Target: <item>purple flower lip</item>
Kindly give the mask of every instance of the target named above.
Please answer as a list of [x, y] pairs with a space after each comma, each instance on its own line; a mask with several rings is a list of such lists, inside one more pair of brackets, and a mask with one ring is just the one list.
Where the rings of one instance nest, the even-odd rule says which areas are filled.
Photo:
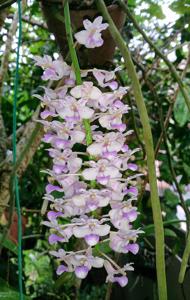
[[116, 129], [121, 132], [125, 131], [126, 127], [126, 125], [121, 123], [122, 124], [113, 124], [112, 122], [111, 127], [114, 129]]
[[75, 122], [80, 120], [80, 116], [77, 116], [75, 115], [71, 117], [65, 117], [65, 120], [69, 122], [71, 122], [75, 121]]
[[124, 145], [121, 150], [124, 152], [130, 151], [129, 150], [129, 149], [128, 145]]
[[118, 108], [122, 108], [124, 106], [123, 102], [119, 101], [121, 100], [116, 100], [113, 105], [114, 107]]
[[137, 216], [137, 214], [136, 210], [133, 209], [133, 210], [123, 213], [123, 217], [129, 220], [129, 222], [134, 222], [132, 221], [136, 220]]
[[87, 267], [83, 265], [84, 266], [77, 266], [75, 269], [75, 273], [78, 278], [82, 279], [86, 278], [87, 275], [89, 271], [88, 267]]
[[66, 144], [68, 141], [66, 141], [60, 138], [56, 138], [54, 142], [55, 146], [56, 147], [60, 149], [64, 148]]
[[112, 90], [116, 90], [118, 87], [118, 83], [116, 81], [112, 81], [108, 83], [108, 85]]
[[105, 185], [107, 184], [110, 178], [110, 176], [97, 176], [97, 180], [100, 184]]
[[61, 212], [49, 211], [47, 215], [48, 219], [50, 220], [54, 220], [58, 217], [63, 215], [63, 213]]
[[129, 162], [128, 167], [129, 169], [133, 171], [136, 171], [138, 167], [137, 166], [136, 164], [130, 163]]
[[45, 119], [49, 116], [56, 116], [55, 113], [52, 112], [48, 110], [45, 110], [40, 113], [40, 117], [43, 119]]
[[112, 159], [116, 157], [117, 156], [117, 152], [116, 151], [108, 152], [110, 151], [107, 151], [103, 152], [103, 158], [106, 158], [111, 160]]
[[48, 239], [49, 242], [52, 246], [52, 244], [56, 244], [58, 242], [63, 242], [65, 239], [64, 238], [59, 236], [55, 234], [51, 234]]
[[67, 170], [68, 170], [66, 166], [62, 165], [54, 165], [53, 167], [53, 171], [57, 174], [61, 174], [67, 172]]
[[126, 276], [122, 276], [118, 277], [115, 276], [114, 278], [114, 282], [116, 282], [122, 287], [126, 286], [128, 282], [128, 278]]
[[99, 241], [99, 236], [95, 234], [91, 234], [87, 235], [84, 237], [86, 242], [89, 246], [93, 246], [97, 244]]
[[136, 197], [138, 194], [138, 189], [135, 187], [132, 187], [124, 189], [123, 193], [124, 191], [124, 194], [126, 194], [130, 193], [135, 195]]
[[66, 79], [65, 79], [64, 83], [67, 85], [74, 85], [75, 84], [75, 80], [70, 78]]
[[44, 135], [43, 140], [44, 142], [49, 143], [50, 143], [52, 139], [54, 136], [54, 134], [48, 133]]
[[124, 248], [125, 248], [125, 250], [129, 251], [135, 255], [138, 253], [139, 249], [139, 245], [135, 243], [131, 244], [127, 244]]
[[61, 191], [59, 192], [63, 191], [62, 188], [58, 187], [60, 186], [55, 186], [51, 184], [48, 184], [46, 187], [46, 193], [49, 194], [54, 191]]
[[60, 265], [57, 269], [56, 271], [57, 275], [61, 275], [63, 273], [68, 271], [68, 268], [64, 265]]

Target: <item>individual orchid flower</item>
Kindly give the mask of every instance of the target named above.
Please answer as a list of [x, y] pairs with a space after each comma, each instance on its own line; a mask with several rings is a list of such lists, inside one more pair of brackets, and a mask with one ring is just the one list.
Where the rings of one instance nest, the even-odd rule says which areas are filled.
[[55, 121], [50, 122], [44, 123], [44, 128], [46, 133], [45, 134], [43, 140], [44, 142], [49, 143], [56, 147], [56, 138], [61, 140], [64, 141], [64, 146], [71, 148], [75, 143], [83, 143], [85, 139], [85, 134], [84, 129], [83, 127], [79, 125], [74, 128], [65, 122]]
[[[58, 212], [50, 211], [47, 216], [49, 220], [50, 221], [43, 221], [42, 224], [59, 232], [60, 234], [62, 231], [61, 225], [58, 222], [57, 217], [63, 217], [63, 213], [62, 212]], [[63, 234], [64, 236], [64, 231]]]
[[76, 123], [83, 120], [84, 119], [91, 119], [94, 113], [94, 110], [86, 106], [86, 100], [82, 100], [82, 99], [77, 101], [76, 99], [70, 96], [66, 96], [64, 100], [57, 100], [56, 106], [56, 110], [59, 116], [69, 123], [70, 122], [75, 124]]
[[70, 94], [75, 98], [78, 99], [83, 98], [81, 99], [85, 99], [89, 101], [88, 103], [89, 103], [91, 99], [91, 101], [97, 101], [102, 95], [102, 91], [101, 93], [100, 89], [95, 86], [94, 86], [92, 82], [86, 82], [84, 81], [82, 85], [75, 86], [75, 87], [70, 90]]
[[50, 244], [58, 244], [56, 243], [61, 242], [63, 243], [68, 242], [70, 238], [73, 234], [72, 232], [72, 228], [68, 228], [70, 227], [67, 228], [60, 231], [59, 229], [59, 234], [51, 233], [49, 236], [48, 240]]
[[[63, 151], [61, 151], [60, 148], [62, 149], [64, 145], [61, 140], [60, 142], [58, 139], [57, 145], [56, 145], [59, 149], [56, 149], [52, 148], [48, 149], [49, 154], [53, 159], [53, 163], [54, 163], [53, 167], [53, 171], [57, 174], [67, 173], [68, 172], [75, 173], [79, 170], [80, 170], [82, 163], [82, 159], [78, 157], [77, 156], [75, 153], [73, 153], [71, 149], [66, 149]], [[58, 143], [59, 141], [59, 145]]]
[[49, 80], [58, 80], [62, 78], [63, 77], [68, 76], [66, 77], [70, 76], [71, 71], [71, 67], [66, 64], [66, 62], [59, 60], [55, 60], [53, 61], [51, 57], [47, 55], [45, 55], [45, 56], [41, 58], [40, 56], [35, 56], [34, 59], [36, 61], [36, 65], [40, 66], [42, 67], [44, 71], [42, 77], [42, 79], [46, 81]]
[[84, 255], [77, 254], [72, 256], [71, 257], [70, 261], [72, 264], [74, 268], [75, 275], [79, 278], [82, 279], [86, 278], [86, 277], [88, 273], [91, 269], [92, 267], [97, 268], [102, 268], [104, 263], [104, 261], [103, 259], [99, 257], [95, 257], [92, 255], [92, 251], [90, 250]]
[[126, 286], [128, 282], [128, 280], [127, 276], [126, 271], [132, 271], [135, 269], [129, 264], [126, 265], [122, 268], [114, 269], [112, 264], [109, 261], [105, 260], [104, 262], [104, 266], [106, 270], [108, 275], [106, 279], [106, 282], [116, 282], [122, 287]]
[[99, 121], [100, 125], [105, 128], [109, 130], [111, 130], [115, 129], [121, 132], [123, 132], [126, 128], [126, 126], [122, 121], [123, 114], [127, 113], [129, 110], [129, 106], [127, 105], [122, 104], [120, 101], [116, 101], [113, 107], [109, 109], [107, 113], [103, 114], [103, 116], [100, 116]]
[[127, 200], [129, 201], [120, 202], [116, 204], [114, 204], [112, 209], [110, 210], [109, 215], [112, 223], [116, 228], [121, 229], [130, 228], [130, 222], [131, 222], [135, 221], [138, 215], [136, 207], [132, 206], [131, 200]]
[[108, 190], [104, 189], [102, 190], [90, 189], [87, 191], [85, 190], [80, 194], [73, 196], [71, 200], [76, 207], [84, 208], [86, 211], [86, 213], [96, 210], [98, 208], [104, 207], [108, 205], [110, 200], [110, 193]]
[[[119, 253], [126, 253], [130, 252], [135, 255], [137, 254], [139, 250], [139, 246], [138, 244], [134, 242], [134, 238], [133, 240], [132, 239], [130, 240], [130, 238], [126, 233], [126, 231], [120, 231], [116, 232], [111, 232], [110, 237], [110, 248], [111, 248], [115, 251]], [[131, 241], [132, 240], [132, 243]]]
[[96, 141], [89, 146], [88, 145], [87, 151], [90, 155], [95, 156], [100, 156], [109, 159], [116, 157], [117, 153], [122, 150], [122, 146], [123, 147], [125, 142], [125, 138], [121, 133], [117, 132], [108, 132], [110, 133], [102, 134], [94, 134], [94, 140]]
[[101, 31], [107, 29], [108, 25], [107, 23], [102, 23], [103, 19], [101, 16], [98, 16], [92, 23], [90, 20], [86, 19], [83, 21], [83, 23], [85, 30], [83, 30], [75, 34], [75, 38], [79, 44], [85, 45], [86, 48], [90, 48], [101, 47], [103, 44], [103, 40], [101, 35]]
[[117, 90], [118, 86], [118, 82], [115, 79], [115, 72], [116, 72], [122, 69], [119, 67], [112, 71], [108, 71], [96, 69], [92, 69], [92, 73], [94, 77], [95, 77], [98, 82], [98, 85], [103, 88], [108, 87], [112, 90]]
[[99, 86], [103, 88], [108, 87], [112, 90], [114, 90], [118, 89], [118, 82], [114, 79], [116, 78], [115, 73], [122, 69], [119, 67], [118, 66], [115, 70], [111, 71], [103, 70], [94, 68], [92, 69], [86, 70], [82, 70], [81, 73], [82, 77], [86, 77], [91, 72], [97, 81]]
[[89, 246], [93, 246], [97, 244], [99, 241], [100, 237], [108, 235], [110, 231], [110, 226], [106, 224], [102, 224], [103, 222], [104, 221], [99, 221], [96, 219], [90, 218], [86, 218], [88, 217], [84, 216], [83, 219], [77, 219], [78, 225], [74, 226], [73, 229], [73, 235], [78, 238], [84, 238], [86, 242]]
[[110, 163], [107, 159], [101, 159], [97, 162], [91, 161], [88, 163], [90, 166], [90, 168], [86, 168], [86, 169], [82, 171], [82, 176], [83, 176], [85, 180], [97, 180], [100, 184], [105, 185], [107, 184], [110, 178], [118, 178], [122, 176], [122, 174], [120, 173], [118, 168], [111, 164]]
[[57, 272], [58, 275], [60, 275], [64, 272], [75, 272], [75, 274], [78, 278], [83, 279], [87, 276], [92, 267], [97, 268], [102, 268], [104, 264], [104, 259], [92, 255], [92, 250], [93, 249], [89, 248], [85, 251], [81, 251], [83, 252], [81, 254], [79, 250], [77, 254], [73, 253], [75, 252], [67, 253], [62, 249], [58, 251], [51, 251], [50, 253], [58, 259], [64, 262], [64, 265], [62, 264], [58, 267]]

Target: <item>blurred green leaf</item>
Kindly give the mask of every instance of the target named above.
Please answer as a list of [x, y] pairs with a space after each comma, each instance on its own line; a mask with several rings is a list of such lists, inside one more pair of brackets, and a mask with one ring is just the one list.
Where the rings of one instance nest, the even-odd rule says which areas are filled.
[[159, 19], [164, 19], [165, 17], [165, 16], [161, 7], [159, 4], [155, 3], [151, 2], [153, 3], [150, 3], [149, 8], [145, 10], [152, 16], [154, 16]]
[[165, 228], [164, 231], [164, 235], [167, 236], [172, 237], [176, 237], [176, 233], [172, 230], [168, 228]]
[[[179, 91], [174, 107], [174, 115], [175, 119], [178, 123], [180, 127], [181, 127], [185, 125], [187, 121], [190, 121], [190, 114], [187, 106], [184, 99], [183, 95]], [[188, 90], [188, 93], [190, 93], [190, 90]]]
[[179, 14], [190, 14], [190, 1], [188, 0], [181, 0], [179, 1], [175, 1], [172, 3], [171, 4], [169, 7], [170, 7], [170, 9]]
[[106, 242], [102, 242], [96, 245], [93, 249], [93, 255], [97, 255], [101, 254], [98, 252], [100, 251], [106, 254], [106, 253], [110, 253], [111, 252], [111, 248], [109, 246], [109, 241], [104, 241]]
[[164, 196], [166, 204], [170, 206], [171, 207], [176, 207], [176, 206], [179, 202], [179, 198], [171, 191], [168, 189], [166, 191], [165, 189]]
[[[20, 299], [19, 294], [19, 292], [14, 289], [10, 286], [9, 286], [7, 282], [0, 278], [0, 299], [9, 300], [18, 300]], [[24, 296], [24, 299], [27, 300], [31, 300], [31, 298], [27, 296]]]
[[[17, 255], [18, 253], [18, 249], [16, 244], [15, 246], [15, 242], [14, 244], [10, 239], [6, 238], [3, 243], [3, 247], [7, 248], [9, 250], [15, 254]], [[2, 238], [2, 234], [0, 232], [0, 239]]]
[[63, 273], [62, 275], [58, 277], [58, 278], [55, 282], [55, 287], [56, 289], [60, 289], [64, 284], [67, 284], [68, 287], [70, 287], [74, 286], [75, 280], [76, 278], [74, 274], [72, 273]]

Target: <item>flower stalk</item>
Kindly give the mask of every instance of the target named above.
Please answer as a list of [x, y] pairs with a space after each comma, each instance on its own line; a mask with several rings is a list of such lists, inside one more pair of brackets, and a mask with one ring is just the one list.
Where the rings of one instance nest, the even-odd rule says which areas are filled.
[[139, 113], [141, 121], [143, 128], [143, 134], [145, 143], [145, 147], [147, 158], [147, 162], [149, 178], [151, 198], [151, 202], [153, 214], [153, 218], [155, 226], [156, 252], [156, 266], [157, 274], [158, 288], [159, 300], [167, 300], [167, 289], [166, 282], [165, 263], [164, 240], [164, 233], [161, 209], [158, 193], [156, 178], [155, 165], [154, 150], [152, 134], [148, 116], [141, 89], [140, 85], [134, 65], [132, 61], [130, 53], [124, 41], [110, 16], [103, 0], [97, 0], [97, 6], [100, 12], [105, 19], [109, 24], [109, 29], [112, 36], [124, 59], [125, 65], [129, 75], [133, 89], [134, 95]]
[[[80, 70], [80, 68], [76, 52], [74, 45], [72, 30], [72, 27], [70, 17], [69, 5], [68, 1], [67, 1], [64, 6], [65, 27], [66, 31], [67, 39], [69, 47], [69, 53], [70, 53], [73, 66], [75, 73], [76, 79], [76, 83], [77, 85], [81, 85], [82, 84], [82, 80]], [[92, 136], [90, 124], [89, 120], [85, 119], [84, 118], [83, 123], [86, 134], [86, 140], [87, 146], [91, 144], [92, 142]]]

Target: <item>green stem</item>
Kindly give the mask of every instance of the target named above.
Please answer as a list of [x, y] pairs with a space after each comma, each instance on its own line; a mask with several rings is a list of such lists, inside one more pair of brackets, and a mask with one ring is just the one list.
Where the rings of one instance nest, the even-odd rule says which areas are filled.
[[146, 34], [139, 25], [135, 18], [134, 17], [131, 13], [129, 9], [123, 0], [118, 0], [119, 4], [124, 11], [128, 17], [132, 22], [134, 26], [137, 30], [143, 37], [148, 44], [152, 47], [157, 55], [161, 58], [162, 58], [168, 67], [171, 73], [177, 82], [179, 86], [181, 92], [185, 100], [187, 106], [190, 112], [190, 97], [185, 87], [183, 82], [180, 77], [176, 69], [172, 63], [169, 60], [158, 48], [155, 44]]
[[130, 53], [123, 39], [108, 12], [103, 0], [98, 0], [97, 5], [99, 10], [107, 22], [108, 20], [110, 32], [124, 59], [125, 64], [128, 71], [128, 74], [131, 80], [133, 91], [140, 117], [143, 128], [143, 132], [147, 157], [147, 161], [149, 178], [150, 185], [151, 201], [153, 214], [153, 218], [155, 226], [156, 252], [156, 265], [158, 285], [159, 300], [166, 300], [167, 298], [166, 276], [165, 271], [165, 263], [164, 240], [164, 232], [162, 219], [161, 208], [158, 194], [156, 173], [155, 170], [155, 163], [153, 141], [151, 129], [148, 116], [141, 89], [140, 85], [134, 65], [132, 61]]
[[[65, 4], [64, 2], [64, 9], [65, 25], [66, 33], [69, 47], [69, 51], [71, 56], [72, 63], [74, 68], [76, 79], [76, 83], [77, 85], [81, 85], [82, 84], [82, 80], [80, 70], [80, 68], [77, 56], [74, 45], [73, 39], [71, 22], [70, 17], [69, 7], [68, 0]], [[87, 146], [91, 144], [92, 142], [92, 135], [91, 131], [90, 122], [88, 119], [84, 119], [83, 121], [84, 129], [85, 127], [86, 139]]]
[[182, 261], [181, 265], [180, 270], [178, 281], [182, 284], [184, 280], [185, 274], [187, 267], [188, 261], [190, 254], [190, 231], [187, 238], [186, 246], [183, 254]]

